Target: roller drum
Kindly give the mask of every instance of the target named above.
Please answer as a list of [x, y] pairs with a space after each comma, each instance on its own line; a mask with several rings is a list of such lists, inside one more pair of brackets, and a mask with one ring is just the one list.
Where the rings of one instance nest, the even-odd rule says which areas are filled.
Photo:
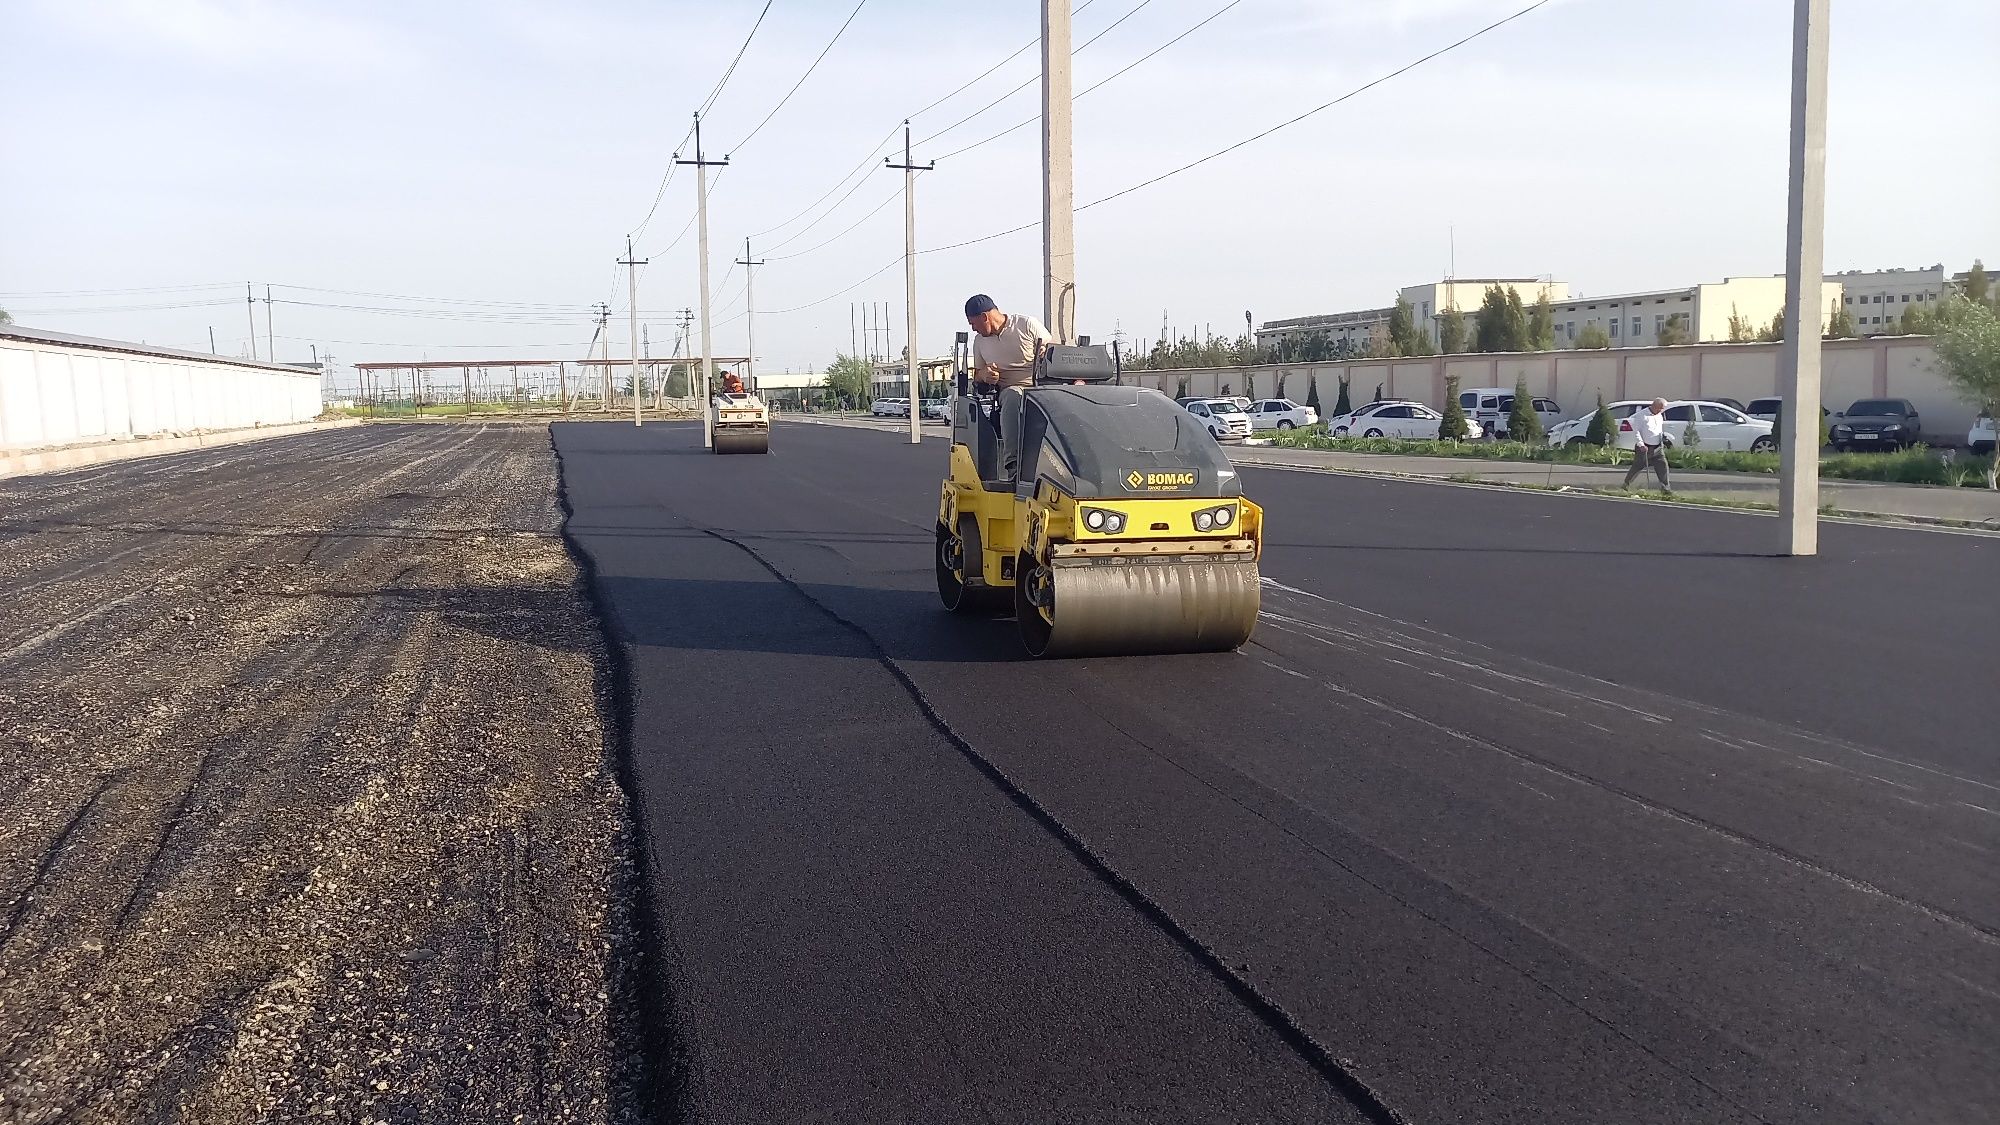
[[[1017, 582], [1016, 613], [1024, 642], [1032, 655], [1051, 657], [1228, 651], [1246, 643], [1255, 627], [1260, 603], [1260, 576], [1254, 560], [1195, 560], [1183, 559], [1112, 563], [1060, 561], [1048, 571], [1053, 605], [1047, 614], [1031, 600], [1030, 583]], [[1033, 563], [1024, 556], [1017, 565], [1032, 569]]]
[[718, 454], [763, 454], [768, 452], [769, 434], [768, 429], [739, 427], [717, 427], [713, 434], [713, 451]]

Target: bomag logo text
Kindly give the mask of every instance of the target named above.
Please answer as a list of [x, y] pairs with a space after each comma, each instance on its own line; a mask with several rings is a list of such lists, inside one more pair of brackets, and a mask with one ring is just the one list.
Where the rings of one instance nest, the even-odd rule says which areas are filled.
[[1198, 474], [1192, 470], [1143, 472], [1137, 469], [1130, 471], [1125, 479], [1129, 487], [1134, 490], [1178, 490], [1192, 487], [1198, 482]]

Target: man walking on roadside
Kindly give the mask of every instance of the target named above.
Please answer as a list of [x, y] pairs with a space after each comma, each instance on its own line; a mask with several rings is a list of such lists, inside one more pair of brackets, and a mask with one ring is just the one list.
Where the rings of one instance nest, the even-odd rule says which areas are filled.
[[1636, 412], [1630, 416], [1630, 424], [1635, 437], [1634, 457], [1621, 487], [1628, 490], [1650, 464], [1659, 481], [1662, 492], [1672, 493], [1667, 459], [1663, 415], [1668, 406], [1663, 398], [1654, 398], [1646, 411]]

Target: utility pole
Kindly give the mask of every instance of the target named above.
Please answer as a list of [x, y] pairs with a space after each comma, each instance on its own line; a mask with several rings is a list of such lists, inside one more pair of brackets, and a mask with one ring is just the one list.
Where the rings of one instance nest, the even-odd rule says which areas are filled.
[[856, 330], [856, 305], [850, 301], [850, 355], [858, 355], [858, 338]]
[[628, 266], [628, 296], [629, 352], [631, 359], [631, 371], [635, 427], [642, 426], [643, 388], [640, 377], [639, 356], [639, 334], [637, 316], [636, 270], [638, 265], [645, 264], [649, 260], [637, 260], [633, 258], [632, 240], [628, 234], [627, 256], [617, 263]]
[[270, 361], [276, 364], [277, 360], [275, 351], [273, 317], [273, 304], [271, 296], [271, 287], [267, 284], [265, 301], [267, 308], [267, 350]]
[[914, 199], [914, 178], [917, 171], [934, 169], [934, 162], [921, 166], [915, 165], [911, 154], [910, 121], [905, 120], [905, 156], [902, 164], [893, 164], [893, 158], [885, 158], [885, 166], [904, 171], [905, 218], [906, 342], [906, 371], [910, 392], [910, 444], [920, 444], [922, 412], [921, 364], [918, 346], [916, 269], [916, 227]]
[[1076, 321], [1072, 140], [1071, 0], [1042, 0], [1042, 117], [1044, 277], [1044, 321], [1058, 345], [1074, 342]]
[[[695, 319], [694, 309], [684, 307], [678, 314], [678, 332], [675, 345], [674, 358], [681, 358], [683, 347], [691, 345], [691, 329]], [[692, 371], [683, 373], [686, 384], [683, 389], [683, 398], [692, 397]]]
[[701, 392], [699, 402], [703, 420], [703, 443], [705, 448], [713, 448], [713, 419], [710, 407], [710, 389], [713, 378], [713, 365], [707, 207], [707, 166], [725, 166], [729, 163], [727, 155], [720, 161], [706, 161], [702, 150], [700, 113], [695, 113], [694, 119], [695, 160], [687, 161], [676, 158], [676, 164], [692, 164], [697, 167], [697, 210], [701, 330], [703, 355]]
[[608, 304], [600, 302], [595, 305], [599, 322], [596, 337], [603, 343], [606, 362], [603, 367], [602, 390], [599, 412], [608, 412], [612, 395], [612, 380], [609, 362], [608, 335], [608, 318], [610, 311]]
[[208, 333], [211, 346], [211, 354], [218, 354], [217, 349], [214, 328], [213, 326], [208, 326]]
[[1825, 198], [1825, 151], [1830, 0], [1795, 0], [1793, 53], [1787, 251], [1787, 304], [1781, 366], [1785, 381], [1782, 409], [1780, 509], [1784, 554], [1803, 557], [1817, 554], [1821, 391], [1821, 343]]
[[744, 266], [746, 273], [746, 308], [747, 358], [745, 368], [745, 383], [748, 390], [756, 394], [754, 370], [755, 360], [755, 339], [754, 332], [755, 314], [754, 291], [754, 268], [764, 264], [762, 259], [751, 260], [750, 241], [746, 236], [745, 241], [744, 259], [737, 260], [736, 264]]
[[255, 361], [259, 358], [255, 345], [255, 325], [254, 310], [255, 300], [251, 285], [246, 282], [246, 306], [250, 332], [249, 338], [250, 360]]

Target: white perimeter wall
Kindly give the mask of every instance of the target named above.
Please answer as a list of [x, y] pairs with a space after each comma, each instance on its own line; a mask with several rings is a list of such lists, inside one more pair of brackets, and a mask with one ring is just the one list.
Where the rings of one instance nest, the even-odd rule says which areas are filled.
[[131, 437], [288, 424], [313, 420], [323, 409], [319, 374], [280, 367], [176, 356], [120, 351], [89, 346], [0, 337], [0, 449], [16, 450]]

